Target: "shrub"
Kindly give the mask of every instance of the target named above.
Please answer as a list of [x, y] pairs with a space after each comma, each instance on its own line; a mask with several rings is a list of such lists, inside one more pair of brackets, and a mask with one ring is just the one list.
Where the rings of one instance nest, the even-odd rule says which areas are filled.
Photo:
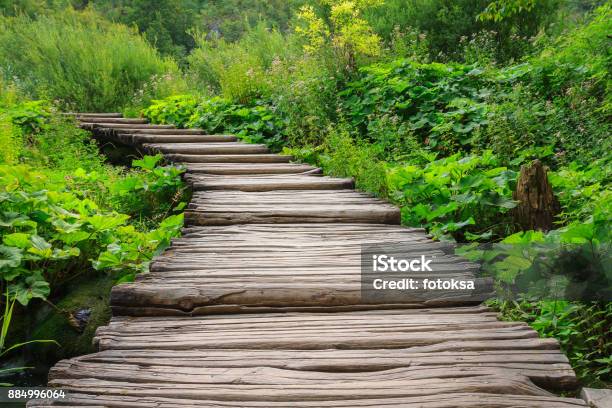
[[496, 79], [503, 87], [493, 102], [488, 119], [490, 126], [484, 130], [481, 142], [487, 146], [498, 146], [499, 152], [508, 155], [525, 147], [550, 145], [555, 147], [557, 161], [562, 164], [576, 160], [584, 164], [609, 154], [611, 146], [610, 127], [610, 59], [608, 48], [608, 34], [612, 28], [612, 7], [608, 4], [597, 9], [588, 23], [573, 30], [557, 39], [540, 53], [528, 59], [526, 63], [504, 68], [498, 74]]
[[166, 98], [162, 100], [156, 100], [142, 111], [142, 114], [153, 123], [158, 123], [173, 124], [180, 128], [186, 127], [201, 100], [193, 95], [179, 95]]
[[269, 96], [269, 86], [266, 78], [268, 69], [277, 61], [289, 60], [297, 48], [292, 40], [283, 36], [280, 32], [266, 28], [264, 24], [260, 24], [249, 30], [240, 40], [234, 43], [228, 43], [224, 39], [210, 38], [200, 33], [196, 37], [196, 47], [187, 59], [189, 64], [189, 76], [210, 94], [218, 94], [233, 101], [246, 105], [255, 99]]
[[608, 335], [612, 327], [612, 303], [584, 303], [561, 301], [552, 301], [530, 302], [525, 300], [517, 302], [505, 302], [493, 301], [488, 303], [501, 312], [503, 320], [514, 320], [527, 321], [541, 336], [555, 338], [559, 340], [562, 350], [568, 357], [573, 368], [584, 386], [603, 387], [608, 386], [611, 380], [612, 354], [612, 344]]
[[381, 116], [390, 115], [407, 122], [408, 129], [418, 136], [421, 142], [433, 149], [447, 153], [462, 148], [469, 150], [473, 132], [486, 124], [487, 105], [483, 102], [489, 85], [483, 71], [467, 66], [452, 64], [420, 64], [405, 60], [398, 60], [387, 64], [377, 64], [360, 69], [360, 79], [350, 83], [340, 94], [343, 99], [342, 104], [353, 126], [359, 128], [366, 138], [370, 131], [371, 123]]
[[444, 234], [450, 234], [459, 241], [470, 240], [485, 240], [506, 235], [512, 231], [512, 224], [503, 218], [516, 203], [512, 200], [513, 183], [516, 179], [516, 173], [504, 167], [499, 167], [499, 160], [488, 151], [481, 156], [463, 156], [456, 154], [430, 163], [422, 167], [416, 166], [402, 166], [392, 169], [388, 177], [392, 196], [402, 207], [402, 221], [406, 224], [427, 227], [434, 236], [440, 237]]
[[325, 172], [338, 177], [354, 177], [357, 188], [384, 197], [388, 194], [388, 189], [386, 178], [386, 164], [381, 159], [381, 153], [380, 147], [353, 140], [347, 126], [342, 125], [336, 128], [330, 127], [325, 139], [323, 152], [320, 156], [319, 162]]
[[338, 102], [337, 91], [344, 78], [343, 72], [337, 67], [337, 61], [324, 55], [309, 56], [296, 60], [285, 61], [279, 60], [272, 65], [268, 77], [271, 89], [271, 99], [276, 111], [285, 121], [287, 142], [291, 146], [298, 146], [323, 143], [324, 136], [327, 132], [329, 124], [337, 121], [337, 110]]
[[[524, 9], [498, 21], [492, 21], [476, 18], [493, 2], [489, 0], [456, 0], [451, 2], [444, 0], [385, 0], [384, 6], [370, 9], [365, 12], [365, 16], [376, 32], [386, 40], [391, 38], [395, 27], [411, 27], [423, 35], [427, 40], [429, 57], [438, 61], [464, 61], [465, 56], [461, 42], [476, 40], [490, 34], [494, 37], [491, 43], [494, 61], [505, 62], [519, 59], [534, 49], [532, 42], [532, 38], [543, 32], [549, 31], [557, 25], [562, 25], [567, 16], [564, 12], [569, 8], [567, 3], [556, 0], [529, 2], [535, 6], [529, 9]], [[397, 55], [403, 57], [407, 55]]]
[[382, 5], [382, 0], [364, 0], [356, 2], [341, 0], [320, 0], [317, 5], [320, 13], [311, 5], [302, 6], [297, 13], [298, 24], [295, 29], [296, 33], [305, 39], [304, 50], [308, 53], [318, 53], [326, 47], [330, 47], [348, 71], [354, 71], [358, 64], [358, 59], [381, 55], [381, 38], [372, 29], [367, 20], [363, 18], [363, 14], [367, 9]]
[[22, 15], [14, 17], [0, 17], [0, 69], [5, 78], [15, 80], [19, 87], [35, 98], [42, 97], [58, 101], [63, 108], [84, 111], [100, 111], [117, 110], [129, 104], [135, 92], [153, 76], [177, 71], [176, 65], [170, 60], [161, 58], [154, 49], [132, 30], [124, 26], [107, 22], [92, 11], [79, 12], [67, 8], [60, 12], [40, 15], [35, 19]]
[[197, 99], [191, 96], [177, 96], [158, 101], [153, 105], [143, 111], [143, 115], [155, 123], [170, 123], [182, 127], [191, 127], [200, 128], [212, 134], [217, 133], [226, 133], [233, 134], [248, 142], [255, 143], [264, 143], [276, 150], [280, 148], [283, 139], [284, 129], [284, 123], [275, 112], [274, 108], [263, 100], [257, 100], [248, 106], [234, 103], [227, 99], [216, 97], [208, 99]]
[[226, 0], [222, 2], [216, 2], [214, 6], [204, 7], [200, 12], [200, 19], [202, 23], [202, 30], [210, 35], [218, 35], [230, 42], [234, 42], [240, 40], [251, 28], [259, 23], [266, 22], [269, 26], [274, 27], [282, 32], [286, 31], [290, 23], [295, 7], [303, 2], [303, 0], [249, 0], [248, 7], [240, 0]]
[[[25, 305], [33, 298], [48, 298], [52, 287], [57, 287], [76, 274], [85, 272], [92, 259], [99, 259], [94, 265], [99, 268], [110, 266], [105, 260], [108, 256], [122, 250], [122, 258], [116, 257], [116, 265], [121, 267], [122, 277], [146, 267], [152, 253], [160, 246], [168, 245], [170, 237], [176, 235], [181, 221], [176, 217], [162, 224], [159, 229], [142, 234], [132, 226], [125, 225], [130, 217], [103, 208], [87, 197], [87, 193], [79, 190], [74, 191], [70, 188], [79, 185], [66, 185], [64, 174], [37, 171], [26, 165], [14, 166], [0, 166], [0, 192], [2, 196], [0, 230], [2, 237], [0, 269], [2, 281], [9, 283], [9, 290], [21, 304]], [[81, 169], [77, 174], [85, 172]]]
[[180, 209], [183, 189], [180, 177], [182, 169], [171, 166], [159, 167], [161, 156], [147, 156], [133, 163], [135, 170], [122, 171], [105, 164], [89, 134], [76, 127], [72, 120], [53, 114], [47, 103], [40, 101], [11, 101], [6, 99], [0, 116], [22, 136], [10, 163], [0, 165], [0, 284], [2, 291], [8, 285], [12, 296], [24, 305], [34, 298], [46, 298], [58, 290], [66, 281], [95, 267], [116, 270], [118, 279], [128, 279], [138, 271], [145, 270], [153, 253], [169, 244], [169, 238], [176, 235], [181, 224], [182, 215], [167, 217], [176, 209]]
[[612, 180], [612, 161], [604, 158], [594, 161], [588, 165], [584, 165], [574, 162], [554, 172], [549, 173], [548, 178], [552, 185], [555, 193], [559, 200], [563, 210], [559, 217], [559, 221], [561, 225], [573, 222], [580, 222], [588, 220], [594, 213], [595, 208], [602, 205], [605, 201], [610, 199], [610, 187]]

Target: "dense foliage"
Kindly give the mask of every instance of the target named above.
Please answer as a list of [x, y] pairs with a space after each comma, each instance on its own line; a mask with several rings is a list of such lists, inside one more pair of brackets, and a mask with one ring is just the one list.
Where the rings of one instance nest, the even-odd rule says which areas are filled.
[[[147, 271], [151, 258], [169, 245], [170, 238], [177, 235], [182, 225], [182, 214], [175, 213], [182, 205], [184, 188], [180, 178], [181, 168], [160, 165], [161, 156], [146, 156], [139, 160], [134, 160], [132, 170], [122, 170], [105, 163], [88, 133], [78, 129], [72, 119], [57, 115], [48, 103], [41, 101], [20, 101], [15, 91], [5, 88], [0, 103], [0, 139], [12, 148], [3, 150], [0, 158], [0, 285], [8, 313], [3, 319], [8, 324], [14, 311], [13, 301], [19, 303], [18, 314], [28, 310], [33, 314], [45, 302], [57, 302], [67, 295], [67, 287], [80, 280], [88, 281], [102, 274], [117, 283], [134, 279], [135, 274]], [[17, 340], [24, 335], [17, 332], [11, 335]], [[61, 338], [45, 339], [61, 342]], [[73, 311], [66, 311], [68, 318]]]
[[143, 111], [143, 115], [154, 123], [174, 124], [180, 127], [190, 127], [201, 128], [212, 134], [219, 133], [233, 134], [250, 143], [264, 143], [274, 149], [280, 148], [282, 140], [283, 121], [271, 110], [270, 106], [259, 100], [254, 101], [251, 105], [244, 105], [232, 102], [231, 100], [217, 97], [209, 99], [199, 100], [187, 95], [171, 97], [160, 101], [156, 101], [149, 107]]
[[[3, 81], [36, 101], [18, 101], [14, 91], [5, 92], [0, 127], [0, 163], [0, 187], [9, 200], [0, 204], [1, 211], [18, 216], [3, 218], [3, 271], [10, 279], [12, 287], [33, 285], [40, 289], [19, 292], [51, 297], [71, 270], [115, 269], [115, 280], [146, 269], [146, 260], [175, 233], [179, 219], [171, 215], [180, 199], [179, 169], [158, 165], [160, 158], [143, 158], [128, 172], [107, 166], [83, 134], [53, 114], [51, 106], [81, 110], [116, 110], [183, 127], [200, 127], [212, 133], [234, 133], [247, 142], [264, 143], [319, 166], [328, 174], [355, 178], [358, 187], [400, 205], [403, 224], [426, 227], [435, 237], [464, 243], [509, 245], [509, 252], [498, 254], [491, 271], [503, 286], [528, 281], [535, 290], [545, 281], [535, 262], [543, 249], [557, 255], [560, 270], [581, 262], [596, 285], [611, 277], [599, 273], [610, 254], [611, 189], [610, 86], [612, 11], [611, 1], [527, 0], [334, 0], [252, 1], [247, 5], [236, 0], [136, 1], [0, 2], [0, 68]], [[580, 376], [591, 384], [610, 384], [610, 303], [545, 300], [528, 291], [516, 303], [500, 297], [492, 303], [508, 318], [525, 320], [543, 335], [558, 338]], [[549, 180], [562, 207], [552, 232], [523, 231], [513, 218], [513, 194], [519, 170], [536, 158], [547, 165]]]
[[173, 61], [162, 59], [154, 49], [127, 27], [110, 23], [91, 12], [80, 12], [66, 11], [62, 13], [39, 17], [35, 19], [22, 15], [15, 17], [0, 17], [0, 74], [13, 82], [21, 89], [33, 97], [58, 101], [64, 108], [85, 111], [97, 111], [109, 109], [119, 109], [130, 103], [135, 93], [155, 78], [177, 75], [177, 67]]

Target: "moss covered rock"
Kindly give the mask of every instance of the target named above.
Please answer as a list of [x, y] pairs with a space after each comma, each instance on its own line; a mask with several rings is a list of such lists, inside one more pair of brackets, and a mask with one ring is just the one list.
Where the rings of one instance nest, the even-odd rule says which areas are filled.
[[64, 295], [55, 301], [55, 308], [45, 304], [41, 305], [36, 312], [26, 317], [23, 328], [29, 328], [29, 332], [24, 337], [31, 339], [38, 339], [55, 340], [60, 346], [49, 344], [35, 344], [27, 349], [26, 355], [32, 358], [34, 365], [51, 365], [61, 359], [89, 353], [95, 351], [92, 341], [97, 327], [107, 324], [111, 316], [109, 304], [110, 291], [113, 285], [113, 278], [105, 274], [99, 274], [95, 276], [89, 275], [68, 285], [63, 291]]

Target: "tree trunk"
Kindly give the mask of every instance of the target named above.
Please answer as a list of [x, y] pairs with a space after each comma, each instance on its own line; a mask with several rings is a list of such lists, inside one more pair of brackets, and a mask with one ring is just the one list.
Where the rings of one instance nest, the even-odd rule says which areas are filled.
[[520, 225], [522, 230], [535, 230], [548, 231], [553, 229], [553, 225], [554, 217], [560, 212], [560, 205], [553, 193], [552, 187], [548, 181], [547, 176], [547, 167], [543, 166], [539, 160], [535, 160], [530, 164], [522, 166], [516, 189], [512, 197], [519, 203], [514, 210], [514, 219], [516, 223]]

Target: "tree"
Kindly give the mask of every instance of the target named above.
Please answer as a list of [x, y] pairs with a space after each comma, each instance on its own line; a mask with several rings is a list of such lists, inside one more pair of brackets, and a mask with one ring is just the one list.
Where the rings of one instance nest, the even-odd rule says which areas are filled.
[[331, 46], [335, 53], [346, 62], [346, 66], [349, 71], [353, 71], [357, 64], [357, 58], [365, 56], [378, 56], [381, 51], [381, 39], [363, 17], [364, 10], [384, 4], [382, 0], [318, 0], [321, 11], [319, 16], [314, 7], [309, 5], [301, 7], [297, 15], [300, 23], [296, 28], [296, 32], [306, 39], [305, 51], [309, 53], [319, 52], [326, 45]]

